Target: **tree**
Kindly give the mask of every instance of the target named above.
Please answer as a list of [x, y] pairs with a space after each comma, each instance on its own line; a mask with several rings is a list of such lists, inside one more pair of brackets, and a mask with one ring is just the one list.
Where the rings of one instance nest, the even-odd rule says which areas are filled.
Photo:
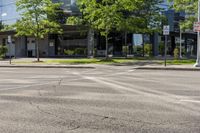
[[106, 58], [108, 58], [108, 36], [110, 32], [118, 26], [121, 17], [121, 13], [120, 11], [119, 13], [117, 8], [119, 8], [118, 4], [119, 0], [78, 0], [77, 3], [83, 15], [83, 20], [82, 22], [87, 25], [90, 29], [91, 30], [95, 30], [99, 31], [102, 36], [105, 36], [106, 40]]
[[162, 9], [162, 8], [158, 6], [160, 4], [164, 1], [160, 0], [121, 0], [119, 8], [122, 13], [121, 23], [118, 28], [119, 31], [123, 31], [125, 36], [125, 46], [127, 46], [127, 33], [142, 33], [142, 34], [146, 33], [159, 32], [160, 30], [161, 25], [164, 18], [162, 14], [161, 15]]
[[192, 29], [193, 27], [194, 22], [197, 21], [198, 11], [198, 0], [169, 0], [169, 2], [173, 2], [172, 9], [173, 7], [176, 11], [185, 12], [186, 16], [187, 14], [187, 19], [184, 19], [186, 20], [182, 22], [181, 21], [180, 26], [182, 30], [187, 29]]
[[0, 24], [0, 31], [4, 29], [4, 25], [1, 21]]
[[54, 3], [50, 0], [17, 0], [16, 7], [17, 5], [17, 11], [21, 12], [21, 18], [19, 21], [18, 20], [14, 26], [16, 30], [17, 34], [15, 35], [20, 36], [30, 36], [35, 37], [36, 41], [37, 57], [37, 61], [40, 61], [39, 54], [39, 45], [38, 41], [43, 38], [50, 33], [62, 33], [62, 30], [60, 24], [56, 21], [55, 16], [56, 18], [56, 14], [61, 5], [61, 3]]
[[127, 33], [131, 32], [138, 33], [149, 33], [159, 29], [158, 27], [160, 27], [161, 23], [161, 11], [158, 5], [163, 1], [161, 0], [78, 0], [78, 5], [83, 15], [83, 20], [85, 20], [81, 22], [85, 22], [90, 25], [91, 28], [96, 30], [100, 32], [106, 39], [106, 56], [108, 56], [108, 36], [111, 31], [120, 31], [124, 32], [125, 36], [125, 45], [127, 42], [127, 38], [126, 40]]

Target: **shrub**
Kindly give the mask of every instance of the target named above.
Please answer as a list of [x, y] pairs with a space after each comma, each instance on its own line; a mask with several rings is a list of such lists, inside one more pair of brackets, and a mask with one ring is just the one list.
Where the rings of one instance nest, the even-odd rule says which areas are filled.
[[8, 51], [7, 47], [2, 45], [0, 45], [0, 55], [1, 59], [3, 57], [5, 57], [5, 55]]
[[66, 50], [65, 48], [64, 53], [66, 55], [74, 55], [74, 51], [72, 50]]
[[141, 45], [138, 45], [134, 46], [134, 53], [138, 56], [142, 56], [143, 54], [143, 46]]
[[86, 49], [84, 48], [76, 48], [74, 51], [75, 55], [85, 55], [86, 53]]
[[179, 49], [177, 48], [175, 48], [173, 54], [174, 52], [174, 58], [176, 61], [179, 57]]
[[144, 53], [149, 56], [152, 56], [152, 45], [150, 44], [145, 44], [144, 47]]

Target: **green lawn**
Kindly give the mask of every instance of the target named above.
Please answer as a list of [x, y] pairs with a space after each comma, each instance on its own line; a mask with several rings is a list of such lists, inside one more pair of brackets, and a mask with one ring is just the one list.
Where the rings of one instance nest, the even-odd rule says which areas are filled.
[[[16, 64], [36, 64], [34, 63], [41, 64], [114, 64], [127, 63], [142, 62], [146, 61], [150, 61], [162, 64], [164, 63], [164, 60], [158, 60], [151, 58], [143, 58], [141, 57], [135, 58], [136, 57], [128, 59], [124, 58], [115, 58], [107, 60], [98, 58], [88, 59], [90, 58], [74, 59], [45, 59], [41, 61], [43, 62], [36, 62], [29, 60], [13, 60], [13, 63]], [[197, 60], [191, 59], [186, 59], [182, 60], [167, 60], [167, 64], [170, 65], [180, 65], [191, 64], [195, 64], [195, 61]]]
[[195, 64], [196, 60], [194, 59], [186, 59], [188, 60], [185, 59], [183, 60], [167, 60], [167, 64], [170, 65], [186, 65], [189, 64], [187, 65], [191, 64]]
[[52, 60], [48, 60], [43, 63], [52, 64], [54, 63], [59, 64], [106, 64], [119, 63], [123, 63], [132, 62], [135, 60], [131, 59], [111, 59], [107, 60], [103, 59], [99, 59], [93, 58], [95, 59], [68, 59]]

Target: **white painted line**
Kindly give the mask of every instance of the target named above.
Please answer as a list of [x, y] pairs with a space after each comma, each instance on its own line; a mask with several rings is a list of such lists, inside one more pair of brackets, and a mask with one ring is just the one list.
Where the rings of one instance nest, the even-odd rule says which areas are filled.
[[200, 101], [196, 100], [179, 100], [182, 102], [187, 102], [196, 103], [200, 103]]

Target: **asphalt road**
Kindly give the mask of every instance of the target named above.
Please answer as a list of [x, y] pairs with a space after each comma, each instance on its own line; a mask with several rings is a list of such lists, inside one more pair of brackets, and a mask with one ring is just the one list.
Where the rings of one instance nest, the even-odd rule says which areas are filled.
[[0, 133], [138, 133], [200, 133], [200, 72], [174, 71], [148, 71], [136, 70], [131, 67], [115, 66], [102, 66], [95, 69], [48, 69], [14, 68], [0, 68]]

